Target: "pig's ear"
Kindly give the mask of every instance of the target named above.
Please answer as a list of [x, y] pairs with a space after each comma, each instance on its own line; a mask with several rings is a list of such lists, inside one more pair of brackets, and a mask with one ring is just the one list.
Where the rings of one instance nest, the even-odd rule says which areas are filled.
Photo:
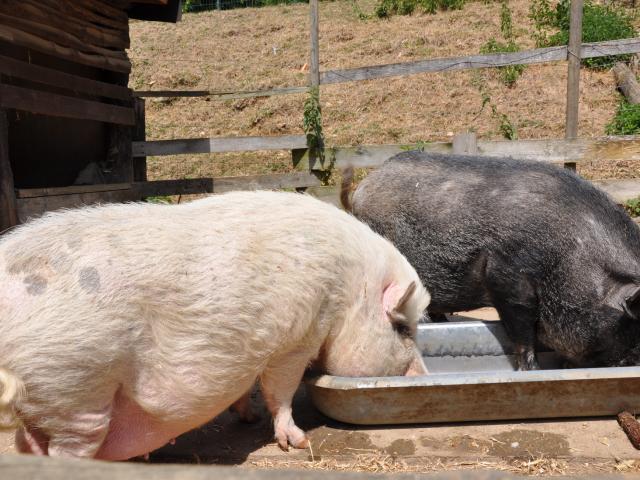
[[401, 333], [405, 333], [411, 337], [411, 332], [407, 330], [412, 326], [408, 321], [406, 309], [409, 300], [416, 289], [416, 282], [412, 281], [404, 291], [398, 286], [391, 286], [386, 289], [384, 293], [383, 300], [385, 312], [396, 329]]
[[638, 320], [640, 312], [640, 287], [637, 287], [634, 292], [625, 299], [622, 304], [624, 311], [626, 315], [633, 319]]

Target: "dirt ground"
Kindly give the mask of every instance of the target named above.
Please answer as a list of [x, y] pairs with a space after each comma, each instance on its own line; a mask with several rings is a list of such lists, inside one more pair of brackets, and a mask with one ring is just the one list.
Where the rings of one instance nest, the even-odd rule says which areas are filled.
[[[488, 107], [481, 109], [482, 97], [476, 85], [480, 78], [499, 112], [505, 114], [516, 128], [519, 138], [563, 138], [564, 132], [566, 62], [528, 66], [513, 88], [501, 84], [496, 69], [418, 75], [321, 87], [324, 132], [328, 146], [450, 140], [454, 133], [473, 130], [483, 139], [500, 139], [499, 122]], [[132, 21], [130, 55], [134, 65], [130, 86], [138, 90], [205, 89], [220, 91], [250, 90], [304, 85], [307, 79], [303, 67], [308, 61], [308, 5], [300, 4], [186, 14], [179, 25]], [[500, 2], [469, 1], [462, 10], [359, 21], [357, 10], [372, 13], [376, 0], [320, 2], [320, 48], [321, 70], [345, 68], [479, 53], [480, 47], [491, 37], [500, 38]], [[301, 134], [304, 94], [293, 95], [223, 101], [211, 98], [149, 99], [147, 103], [147, 134], [149, 139], [222, 136]], [[155, 158], [149, 160], [150, 179], [282, 172], [292, 168], [289, 152], [259, 152]], [[579, 136], [601, 136], [614, 114], [619, 99], [611, 72], [582, 69]], [[595, 162], [578, 167], [587, 178], [640, 178], [640, 160], [619, 160], [609, 163]], [[522, 49], [534, 48], [528, 0], [510, 0], [516, 40]]]
[[[330, 420], [315, 410], [301, 389], [294, 403], [294, 415], [299, 426], [308, 431], [311, 442], [311, 449], [282, 452], [272, 440], [273, 430], [268, 416], [263, 410], [261, 422], [250, 425], [240, 423], [232, 415], [225, 413], [203, 428], [179, 437], [175, 445], [166, 447], [151, 454], [149, 461], [153, 463], [188, 463], [236, 465], [243, 468], [272, 468], [383, 472], [426, 472], [469, 469], [500, 470], [528, 475], [551, 475], [623, 472], [640, 473], [640, 453], [633, 448], [615, 421], [609, 418], [536, 422], [400, 426], [396, 427], [355, 427]], [[0, 432], [0, 454], [14, 454], [12, 434]]]

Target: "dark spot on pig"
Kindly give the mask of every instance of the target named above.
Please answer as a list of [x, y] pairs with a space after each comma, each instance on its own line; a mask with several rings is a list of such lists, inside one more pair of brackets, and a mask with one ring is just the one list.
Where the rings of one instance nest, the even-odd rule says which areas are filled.
[[79, 283], [82, 289], [89, 293], [97, 292], [100, 288], [100, 277], [98, 272], [96, 268], [92, 267], [85, 267], [80, 271], [79, 278]]
[[31, 295], [34, 296], [43, 294], [47, 288], [47, 281], [42, 277], [38, 275], [30, 275], [24, 278], [24, 284], [25, 282], [27, 292]]
[[6, 269], [9, 274], [30, 273], [38, 270], [47, 264], [47, 259], [41, 256], [28, 256], [26, 257], [18, 255], [16, 256], [8, 254], [6, 255], [7, 261], [7, 267]]

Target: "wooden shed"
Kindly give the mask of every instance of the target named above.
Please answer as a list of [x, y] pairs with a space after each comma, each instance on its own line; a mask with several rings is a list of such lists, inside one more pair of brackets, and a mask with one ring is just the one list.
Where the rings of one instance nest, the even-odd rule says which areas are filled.
[[107, 200], [129, 200], [141, 197], [128, 184], [146, 179], [145, 159], [133, 160], [131, 144], [136, 125], [133, 92], [127, 87], [131, 66], [126, 50], [129, 46], [129, 19], [174, 22], [180, 20], [181, 0], [0, 0], [0, 231], [50, 209], [87, 202]]

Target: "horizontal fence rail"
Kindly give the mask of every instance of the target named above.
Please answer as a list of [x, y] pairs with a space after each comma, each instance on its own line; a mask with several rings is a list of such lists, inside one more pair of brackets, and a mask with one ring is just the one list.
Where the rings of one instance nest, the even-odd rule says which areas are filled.
[[270, 137], [244, 137], [200, 138], [133, 142], [133, 156], [135, 157], [214, 153], [271, 150], [288, 150], [306, 148], [307, 144], [305, 135], [286, 135]]
[[[640, 160], [640, 136], [609, 136], [611, 137], [584, 138], [573, 140], [555, 139], [505, 141], [477, 141], [477, 155], [507, 157], [553, 163], [577, 163], [596, 160], [614, 160], [619, 159]], [[381, 166], [388, 158], [404, 151], [419, 149], [428, 152], [453, 153], [453, 142], [433, 142], [429, 143], [389, 145], [366, 145], [351, 147], [335, 147], [325, 149], [324, 162], [320, 161], [313, 153], [306, 149], [293, 150], [294, 163], [298, 169], [323, 170], [328, 169], [330, 165], [341, 169], [349, 167], [360, 168], [373, 168]]]
[[[320, 84], [324, 85], [367, 80], [424, 73], [500, 67], [524, 64], [546, 63], [567, 60], [568, 50], [567, 46], [558, 46], [511, 53], [501, 53], [432, 59], [409, 62], [370, 66], [347, 69], [328, 70], [320, 73]], [[305, 93], [308, 89], [305, 85], [265, 90], [258, 90], [231, 92], [222, 92], [211, 90], [163, 91], [135, 91], [134, 95], [140, 97], [209, 97], [222, 100]], [[613, 41], [583, 43], [581, 49], [581, 58], [592, 58], [617, 55], [640, 53], [640, 37]]]

